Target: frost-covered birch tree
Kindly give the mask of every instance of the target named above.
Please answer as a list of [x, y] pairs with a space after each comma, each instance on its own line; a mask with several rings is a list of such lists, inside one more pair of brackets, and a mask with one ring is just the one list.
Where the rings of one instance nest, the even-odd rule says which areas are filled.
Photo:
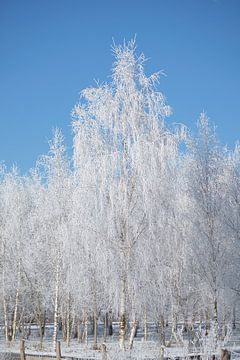
[[206, 114], [202, 114], [199, 121], [198, 126], [199, 132], [197, 137], [191, 140], [190, 145], [190, 149], [192, 156], [188, 165], [189, 173], [188, 185], [192, 200], [192, 212], [191, 217], [192, 225], [192, 249], [194, 253], [194, 271], [199, 275], [199, 281], [203, 284], [202, 288], [206, 290], [205, 295], [205, 301], [206, 305], [210, 303], [215, 326], [216, 336], [218, 331], [219, 311], [218, 313], [221, 291], [224, 287], [224, 273], [226, 272], [228, 263], [224, 254], [227, 248], [227, 240], [222, 216], [223, 210], [223, 201], [225, 190], [223, 178], [224, 170], [224, 155], [218, 143], [214, 132], [210, 127]]
[[[88, 152], [93, 159], [101, 162], [101, 173], [97, 175], [100, 185], [96, 197], [102, 201], [102, 211], [106, 217], [107, 225], [105, 236], [109, 251], [109, 263], [114, 264], [112, 269], [113, 279], [110, 289], [113, 305], [120, 315], [120, 347], [123, 349], [126, 335], [127, 297], [132, 296], [132, 300], [137, 296], [136, 289], [136, 275], [139, 251], [137, 249], [141, 237], [146, 236], [148, 225], [144, 200], [149, 190], [145, 185], [147, 180], [144, 176], [148, 169], [148, 162], [153, 151], [152, 144], [163, 146], [167, 139], [163, 118], [171, 113], [162, 94], [154, 89], [158, 79], [158, 73], [149, 77], [145, 76], [143, 66], [145, 60], [143, 54], [138, 58], [135, 52], [135, 43], [131, 42], [122, 46], [114, 46], [115, 61], [112, 74], [112, 83], [94, 88], [90, 88], [83, 91], [81, 101], [74, 110], [75, 119], [74, 124], [75, 135], [74, 142], [74, 156], [75, 168], [78, 168], [81, 158]], [[136, 308], [134, 299], [132, 303], [132, 308]], [[90, 149], [85, 145], [87, 141]], [[154, 150], [158, 151], [157, 145]]]

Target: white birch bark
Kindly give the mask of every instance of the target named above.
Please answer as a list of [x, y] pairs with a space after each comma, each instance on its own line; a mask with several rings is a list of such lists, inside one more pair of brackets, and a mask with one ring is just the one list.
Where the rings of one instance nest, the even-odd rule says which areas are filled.
[[57, 256], [56, 273], [55, 291], [54, 308], [54, 315], [53, 334], [53, 346], [55, 350], [57, 345], [58, 326], [58, 321], [59, 303], [59, 280], [60, 262], [60, 256], [58, 252]]
[[131, 330], [130, 334], [129, 345], [129, 349], [132, 349], [133, 347], [134, 338], [136, 334], [137, 330], [138, 322], [136, 319], [134, 319]]
[[7, 304], [5, 297], [5, 294], [4, 297], [3, 301], [4, 309], [4, 322], [5, 338], [6, 342], [8, 342], [8, 319]]
[[18, 310], [19, 298], [20, 285], [21, 277], [21, 261], [19, 261], [18, 274], [18, 281], [16, 293], [15, 304], [14, 310], [13, 325], [12, 337], [12, 341], [14, 341], [16, 337], [17, 319]]
[[147, 309], [145, 305], [144, 316], [144, 339], [146, 342], [148, 337], [147, 322]]
[[124, 350], [125, 349], [125, 345], [126, 327], [126, 311], [125, 307], [126, 291], [126, 281], [124, 277], [125, 276], [122, 276], [120, 284], [120, 315], [119, 342], [120, 349]]
[[67, 321], [66, 327], [66, 331], [67, 335], [66, 338], [67, 345], [69, 348], [70, 344], [70, 292], [68, 292], [67, 305], [67, 317], [66, 321]]
[[2, 276], [2, 289], [3, 299], [4, 317], [4, 325], [5, 339], [7, 343], [8, 341], [8, 312], [6, 299], [5, 290], [5, 270], [6, 272], [5, 265], [6, 267], [5, 262], [5, 244], [3, 240], [3, 249], [2, 247], [3, 259]]
[[88, 343], [88, 315], [87, 310], [84, 310], [84, 336], [85, 346], [87, 349]]

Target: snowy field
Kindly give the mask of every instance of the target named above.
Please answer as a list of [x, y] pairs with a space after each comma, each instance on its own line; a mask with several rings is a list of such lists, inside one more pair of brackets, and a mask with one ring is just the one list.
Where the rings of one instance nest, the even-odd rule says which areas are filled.
[[[96, 359], [122, 360], [126, 359], [139, 360], [155, 360], [164, 358], [173, 359], [177, 359], [181, 358], [190, 359], [198, 355], [203, 359], [212, 359], [213, 355], [219, 357], [222, 348], [227, 348], [231, 353], [231, 359], [240, 359], [240, 333], [239, 329], [230, 332], [223, 341], [219, 341], [216, 351], [213, 351], [214, 345], [214, 340], [210, 333], [209, 337], [204, 337], [196, 344], [186, 335], [181, 335], [181, 325], [178, 326], [178, 335], [182, 342], [181, 344], [177, 344], [176, 341], [171, 344], [171, 347], [161, 347], [158, 340], [158, 336], [154, 323], [148, 323], [148, 340], [144, 342], [143, 331], [140, 327], [134, 342], [134, 346], [132, 350], [128, 350], [128, 342], [126, 339], [126, 349], [124, 352], [119, 349], [118, 338], [118, 323], [113, 323], [113, 335], [107, 337], [105, 343], [103, 337], [103, 324], [99, 323], [99, 336], [98, 338], [99, 350], [92, 350], [93, 342], [93, 337], [89, 327], [88, 343], [79, 343], [76, 339], [72, 339], [69, 348], [59, 335], [59, 339], [61, 342], [61, 353], [63, 358], [70, 359]], [[53, 326], [49, 324], [46, 328], [46, 333], [42, 349], [41, 350], [38, 336], [39, 330], [34, 324], [31, 329], [31, 334], [25, 342], [25, 348], [26, 354], [40, 356], [56, 356], [52, 346], [52, 338]], [[19, 338], [12, 344], [6, 344], [3, 334], [3, 328], [1, 328], [1, 336], [0, 347], [1, 359], [10, 357], [5, 354], [19, 353]], [[101, 344], [106, 343], [107, 352], [104, 357], [101, 351]], [[170, 337], [170, 332], [167, 327], [166, 336], [167, 343]], [[196, 337], [200, 337], [196, 330]]]

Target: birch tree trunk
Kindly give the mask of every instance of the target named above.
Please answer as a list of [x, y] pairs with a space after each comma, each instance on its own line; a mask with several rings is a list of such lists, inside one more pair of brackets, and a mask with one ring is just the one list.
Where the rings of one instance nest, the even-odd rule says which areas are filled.
[[71, 327], [70, 336], [74, 339], [78, 339], [77, 321], [76, 317], [75, 308], [72, 315]]
[[67, 323], [66, 325], [67, 321], [66, 320], [67, 316], [65, 312], [65, 309], [62, 309], [61, 314], [61, 316], [59, 316], [61, 327], [63, 341], [67, 342]]
[[59, 276], [60, 266], [59, 261], [60, 263], [59, 255], [58, 253], [57, 257], [56, 272], [56, 279], [55, 290], [54, 309], [54, 319], [53, 338], [53, 346], [55, 350], [57, 345], [58, 326], [58, 320], [59, 302]]
[[104, 335], [103, 337], [105, 343], [106, 341], [107, 336], [108, 322], [108, 314], [106, 311], [104, 318], [104, 332], [103, 336]]
[[147, 341], [148, 334], [147, 333], [147, 310], [145, 305], [144, 318], [144, 340]]
[[124, 350], [125, 349], [125, 345], [126, 327], [126, 318], [125, 307], [126, 289], [126, 281], [124, 276], [122, 276], [120, 286], [120, 315], [119, 342], [120, 349]]
[[173, 310], [172, 319], [172, 327], [171, 332], [172, 330], [172, 335], [177, 343], [178, 343], [177, 332], [177, 314], [175, 310]]
[[14, 310], [13, 323], [12, 337], [12, 341], [14, 341], [16, 337], [17, 318], [18, 311], [19, 297], [20, 286], [21, 276], [21, 265], [19, 261], [18, 277], [18, 281], [16, 293], [15, 304]]
[[81, 324], [81, 320], [78, 318], [77, 323], [77, 337], [78, 343], [82, 342], [83, 339], [82, 338]]
[[86, 310], [84, 313], [84, 337], [86, 348], [88, 344], [88, 315]]
[[16, 291], [15, 305], [14, 310], [13, 322], [12, 333], [12, 337], [11, 341], [14, 341], [16, 337], [17, 318], [18, 309], [19, 297], [19, 286]]
[[66, 328], [66, 339], [67, 345], [69, 348], [70, 342], [70, 292], [68, 292], [67, 305], [67, 316], [66, 323], [67, 321]]
[[205, 335], [207, 336], [209, 332], [210, 328], [210, 310], [208, 306], [205, 313], [206, 318], [205, 323], [206, 321], [205, 331]]
[[45, 324], [46, 318], [45, 320], [46, 316], [45, 311], [42, 311], [40, 306], [39, 304], [38, 317], [39, 330], [40, 340], [40, 349], [44, 348], [43, 347], [43, 339], [45, 331]]
[[236, 329], [236, 305], [234, 302], [233, 309], [233, 313], [232, 328], [233, 330]]
[[112, 320], [113, 322], [112, 315], [112, 310], [110, 310], [109, 313], [109, 318], [108, 331], [108, 335], [111, 336], [113, 335], [113, 329]]
[[3, 240], [2, 253], [3, 262], [2, 271], [2, 287], [3, 301], [4, 319], [4, 325], [5, 337], [5, 341], [8, 342], [8, 309], [6, 300], [5, 289], [5, 270], [6, 272], [5, 265], [6, 267], [5, 258], [5, 243]]
[[222, 330], [222, 334], [221, 335], [223, 341], [226, 335], [226, 322], [225, 307], [223, 310], [222, 321], [222, 325], [221, 323], [222, 327], [221, 325], [222, 329], [220, 330]]
[[96, 289], [96, 285], [95, 274], [93, 277], [93, 312], [93, 349], [96, 350], [97, 350], [97, 344], [98, 326], [98, 322], [97, 305], [97, 298]]
[[5, 339], [7, 343], [8, 341], [8, 327], [9, 329], [8, 320], [8, 314], [7, 303], [5, 298], [5, 294], [4, 297], [3, 301], [4, 309], [4, 323], [5, 335]]
[[133, 343], [135, 335], [136, 335], [138, 323], [136, 319], [134, 317], [134, 319], [131, 330], [129, 342], [129, 348], [132, 349], [133, 347]]
[[165, 328], [164, 317], [162, 313], [160, 316], [160, 343], [161, 345], [165, 345]]
[[196, 318], [195, 310], [195, 306], [192, 313], [191, 325], [190, 326], [191, 331], [191, 335], [192, 341], [195, 337], [195, 326], [194, 328], [195, 324], [195, 316]]
[[217, 348], [218, 334], [218, 305], [217, 298], [215, 295], [214, 304], [214, 326], [215, 342], [215, 348]]
[[97, 344], [98, 328], [98, 318], [97, 313], [98, 312], [94, 311], [93, 318], [93, 331], [94, 329], [93, 334], [93, 349], [96, 350], [97, 350]]

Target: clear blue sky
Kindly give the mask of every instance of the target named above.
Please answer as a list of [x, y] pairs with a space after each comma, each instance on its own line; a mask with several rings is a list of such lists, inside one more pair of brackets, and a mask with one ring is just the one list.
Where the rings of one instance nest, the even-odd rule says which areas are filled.
[[240, 135], [240, 0], [234, 0], [0, 0], [0, 1], [0, 160], [4, 160], [9, 168], [14, 162], [25, 172], [34, 165], [38, 155], [48, 152], [48, 142], [54, 127], [59, 127], [63, 130], [70, 153], [71, 149], [71, 110], [78, 99], [80, 90], [94, 83], [94, 79], [106, 81], [110, 73], [111, 64], [113, 60], [111, 52], [112, 37], [117, 43], [137, 35], [138, 51], [144, 53], [150, 59], [145, 67], [148, 73], [163, 69], [168, 76], [162, 79], [160, 88], [164, 93], [173, 109], [174, 113], [168, 122], [182, 122], [193, 128], [201, 111], [205, 110], [217, 127], [221, 142], [232, 147]]

